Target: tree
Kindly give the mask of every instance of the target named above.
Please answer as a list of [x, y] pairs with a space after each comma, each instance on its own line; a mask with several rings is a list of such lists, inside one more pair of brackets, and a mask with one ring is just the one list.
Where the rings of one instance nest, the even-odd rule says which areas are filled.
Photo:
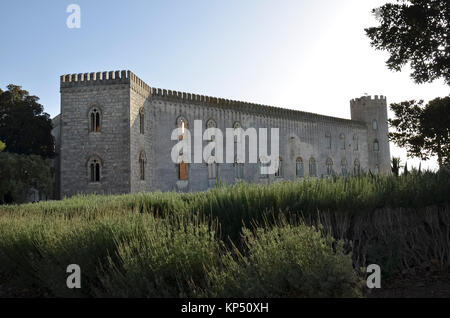
[[450, 96], [443, 98], [437, 98], [431, 101], [423, 108], [423, 100], [417, 102], [413, 100], [390, 105], [391, 110], [394, 112], [396, 118], [387, 120], [391, 126], [397, 131], [389, 133], [390, 140], [394, 142], [401, 147], [405, 147], [409, 157], [417, 157], [423, 160], [427, 160], [432, 156], [437, 156], [439, 166], [441, 167], [450, 163]]
[[399, 176], [400, 172], [401, 164], [401, 159], [398, 157], [392, 157], [391, 162], [391, 169], [392, 173], [396, 176]]
[[52, 124], [49, 114], [43, 112], [43, 106], [38, 103], [39, 98], [35, 96], [30, 96], [26, 90], [22, 90], [20, 86], [9, 84], [6, 91], [0, 90], [0, 139], [6, 143], [6, 147], [5, 151], [10, 152], [29, 155], [32, 154], [39, 155], [45, 158], [51, 158], [55, 156], [54, 139], [51, 134]]
[[2, 152], [6, 147], [5, 143], [3, 143], [0, 139], [0, 152]]
[[36, 155], [24, 155], [5, 152], [0, 152], [0, 204], [4, 203], [21, 202], [25, 201], [28, 191], [33, 188], [38, 190], [44, 194], [51, 194], [52, 186], [50, 167], [46, 161], [41, 157]]
[[390, 56], [386, 63], [390, 70], [398, 71], [409, 62], [413, 71], [411, 76], [416, 83], [431, 82], [436, 79], [443, 78], [448, 85], [450, 85], [450, 1], [446, 0], [397, 0], [398, 3], [388, 3], [378, 8], [373, 9], [372, 12], [380, 23], [378, 27], [365, 28], [366, 35], [370, 38], [372, 46], [379, 50], [385, 50], [389, 52]]

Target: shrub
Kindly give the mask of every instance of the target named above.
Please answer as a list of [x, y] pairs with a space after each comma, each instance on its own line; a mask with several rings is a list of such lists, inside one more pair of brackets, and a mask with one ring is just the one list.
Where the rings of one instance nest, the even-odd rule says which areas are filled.
[[320, 229], [309, 227], [304, 224], [292, 225], [282, 222], [281, 224], [270, 228], [260, 227], [251, 232], [248, 228], [243, 230], [243, 241], [246, 252], [243, 254], [235, 247], [232, 253], [228, 253], [223, 256], [223, 267], [217, 270], [210, 271], [209, 280], [210, 284], [208, 290], [204, 290], [204, 295], [219, 297], [358, 297], [362, 295], [362, 281], [359, 276], [359, 272], [353, 269], [351, 255], [344, 254], [343, 241], [336, 241], [330, 236], [324, 235]]

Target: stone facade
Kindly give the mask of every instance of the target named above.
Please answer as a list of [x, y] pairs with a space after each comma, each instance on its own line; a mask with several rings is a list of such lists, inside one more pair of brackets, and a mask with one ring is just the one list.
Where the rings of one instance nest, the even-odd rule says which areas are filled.
[[[204, 191], [217, 182], [209, 178], [207, 163], [188, 163], [188, 180], [179, 180], [178, 167], [171, 159], [172, 148], [177, 141], [171, 141], [171, 133], [177, 126], [177, 120], [181, 115], [187, 122], [187, 128], [191, 129], [195, 120], [202, 120], [204, 131], [207, 120], [213, 119], [222, 133], [238, 122], [242, 128], [279, 128], [280, 144], [279, 152], [282, 160], [281, 176], [269, 175], [268, 179], [261, 176], [259, 164], [244, 163], [242, 181], [258, 183], [267, 183], [283, 180], [293, 180], [310, 177], [309, 160], [316, 161], [316, 176], [351, 173], [359, 166], [361, 170], [377, 173], [389, 173], [390, 169], [386, 99], [382, 96], [373, 98], [365, 96], [351, 101], [351, 120], [286, 109], [150, 87], [130, 71], [61, 75], [61, 112], [55, 125], [59, 157], [59, 167], [57, 179], [60, 197], [71, 196], [80, 193], [123, 193], [147, 191]], [[218, 164], [217, 181], [230, 184], [236, 182], [236, 167], [230, 163]], [[99, 162], [99, 180], [94, 180], [90, 166], [93, 158]], [[92, 111], [99, 112], [99, 131], [92, 131]], [[302, 175], [297, 177], [297, 162], [300, 157], [303, 163]], [[145, 178], [142, 178], [142, 161], [144, 156]]]

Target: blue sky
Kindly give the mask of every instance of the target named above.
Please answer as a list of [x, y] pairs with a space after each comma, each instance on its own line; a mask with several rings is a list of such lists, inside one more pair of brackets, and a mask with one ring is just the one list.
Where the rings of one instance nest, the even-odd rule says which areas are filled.
[[[346, 118], [350, 118], [349, 99], [367, 94], [387, 95], [388, 103], [412, 99], [423, 99], [427, 101], [435, 97], [449, 95], [449, 88], [440, 81], [429, 84], [415, 85], [410, 78], [408, 69], [398, 74], [387, 70], [384, 63], [388, 54], [372, 49], [363, 29], [377, 24], [369, 10], [384, 4], [387, 0], [229, 0], [225, 1], [209, 0], [133, 0], [127, 1], [107, 0], [58, 0], [2, 0], [0, 15], [0, 86], [3, 90], [8, 83], [20, 85], [32, 94], [40, 97], [45, 109], [52, 117], [58, 114], [60, 105], [59, 76], [63, 74], [129, 69], [151, 86], [302, 110]], [[81, 29], [70, 29], [66, 26], [67, 6], [73, 3], [81, 7]], [[391, 144], [391, 154], [406, 158], [405, 152]], [[435, 160], [424, 166], [435, 167]]]

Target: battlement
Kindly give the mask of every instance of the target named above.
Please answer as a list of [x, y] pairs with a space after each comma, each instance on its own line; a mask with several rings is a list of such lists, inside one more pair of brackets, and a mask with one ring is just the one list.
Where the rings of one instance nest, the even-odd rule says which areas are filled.
[[[259, 104], [202, 95], [171, 90], [151, 87], [129, 70], [123, 70], [119, 71], [97, 72], [72, 74], [62, 75], [60, 82], [61, 88], [66, 88], [93, 85], [118, 84], [130, 84], [131, 88], [142, 94], [151, 96], [153, 98], [162, 99], [181, 102], [203, 104], [208, 106], [225, 108], [253, 113], [257, 113], [264, 116], [271, 116], [281, 118], [292, 119], [297, 118], [324, 121], [330, 121], [343, 123], [351, 125], [363, 126], [363, 123], [353, 120], [328, 116], [296, 110]], [[366, 99], [370, 100], [370, 96], [365, 96], [351, 101], [357, 103], [362, 99]], [[385, 97], [381, 96], [379, 100], [376, 94], [375, 100], [385, 101]]]
[[72, 74], [68, 74], [60, 76], [60, 81], [61, 85], [71, 85], [93, 83], [117, 82], [120, 83], [128, 82], [130, 78], [130, 72], [123, 70], [121, 71], [97, 72]]
[[351, 106], [358, 105], [363, 105], [363, 106], [367, 103], [376, 103], [385, 104], [386, 102], [386, 97], [382, 95], [374, 95], [373, 98], [369, 95], [365, 96], [363, 96], [358, 98], [352, 99], [350, 102]]
[[151, 88], [151, 97], [165, 100], [201, 104], [214, 107], [223, 108], [252, 113], [273, 117], [288, 119], [298, 119], [303, 120], [307, 119], [312, 120], [334, 122], [361, 127], [365, 127], [364, 123], [358, 121], [347, 119], [334, 117], [312, 113], [291, 109], [271, 106], [254, 103], [240, 101], [214, 97], [165, 89], [157, 88]]

